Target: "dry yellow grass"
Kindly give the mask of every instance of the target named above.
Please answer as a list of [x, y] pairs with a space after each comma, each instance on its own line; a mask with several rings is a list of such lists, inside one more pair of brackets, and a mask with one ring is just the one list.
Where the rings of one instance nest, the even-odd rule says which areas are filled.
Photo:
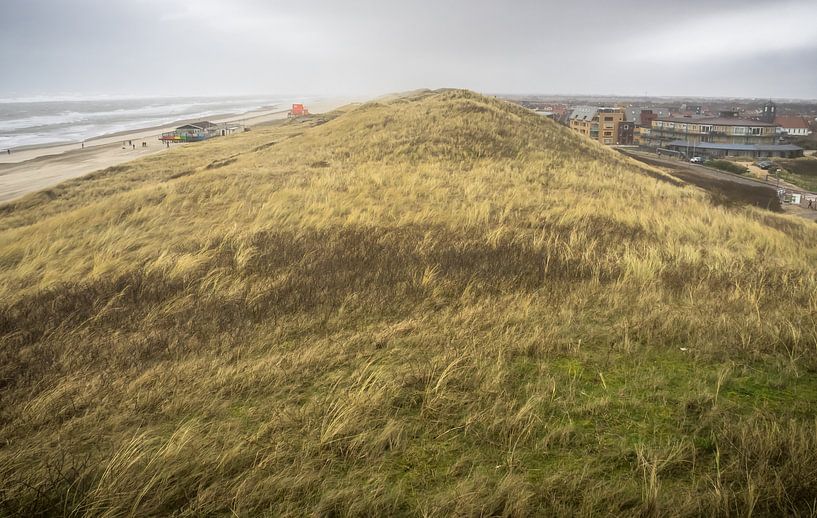
[[0, 209], [0, 513], [31, 515], [379, 515], [738, 514], [814, 514], [817, 509], [817, 227], [753, 208], [729, 209], [712, 205], [706, 194], [607, 150], [520, 108], [463, 91], [420, 92], [318, 117], [182, 148], [68, 183]]

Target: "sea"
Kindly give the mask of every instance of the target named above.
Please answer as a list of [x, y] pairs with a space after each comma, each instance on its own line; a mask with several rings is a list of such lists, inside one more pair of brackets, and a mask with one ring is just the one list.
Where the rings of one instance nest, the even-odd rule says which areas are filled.
[[24, 147], [68, 143], [77, 143], [101, 136], [170, 124], [183, 120], [214, 118], [221, 115], [234, 114], [238, 115], [263, 109], [285, 109], [291, 101], [292, 97], [260, 96], [242, 96], [244, 97], [138, 98], [52, 99], [45, 98], [27, 99], [0, 99], [0, 151]]

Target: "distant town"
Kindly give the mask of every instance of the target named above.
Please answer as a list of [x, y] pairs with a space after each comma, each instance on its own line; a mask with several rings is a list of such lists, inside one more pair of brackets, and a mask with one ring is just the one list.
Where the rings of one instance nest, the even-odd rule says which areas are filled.
[[[661, 167], [687, 182], [712, 191], [715, 182], [721, 194], [728, 197], [759, 186], [766, 186], [774, 188], [784, 211], [813, 220], [817, 217], [817, 102], [763, 99], [579, 97], [555, 96], [508, 96], [502, 98], [526, 107], [541, 116], [549, 118], [603, 145], [611, 146], [630, 157], [650, 165]], [[756, 199], [752, 203], [762, 205], [764, 200]]]
[[772, 99], [758, 100], [589, 97], [501, 96], [535, 111], [605, 145], [637, 146], [668, 155], [676, 155], [680, 158], [795, 158], [803, 156], [805, 151], [817, 149], [817, 104], [795, 101], [776, 102]]

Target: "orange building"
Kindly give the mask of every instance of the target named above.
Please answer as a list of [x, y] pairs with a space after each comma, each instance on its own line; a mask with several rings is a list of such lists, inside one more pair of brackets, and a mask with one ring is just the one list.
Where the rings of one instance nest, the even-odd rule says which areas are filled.
[[303, 104], [299, 103], [294, 103], [296, 104], [292, 104], [292, 107], [288, 115], [290, 117], [298, 117], [310, 114]]
[[[569, 119], [569, 124], [572, 129], [584, 135], [605, 145], [632, 144], [632, 130], [625, 131], [619, 126], [626, 124], [624, 108], [619, 108], [584, 106], [578, 106], [572, 112]], [[621, 142], [622, 136], [629, 134], [629, 142]]]

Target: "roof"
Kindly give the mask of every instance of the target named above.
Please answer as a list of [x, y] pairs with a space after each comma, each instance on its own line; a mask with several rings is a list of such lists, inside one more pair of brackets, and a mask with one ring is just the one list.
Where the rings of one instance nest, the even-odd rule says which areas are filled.
[[580, 106], [575, 107], [572, 111], [568, 119], [575, 120], [591, 121], [598, 113], [618, 113], [625, 114], [625, 108], [593, 106]]
[[804, 149], [800, 147], [792, 144], [764, 145], [763, 144], [754, 146], [760, 151], [801, 151]]
[[670, 114], [666, 108], [650, 107], [629, 107], [625, 109], [625, 117], [627, 121], [636, 123], [637, 124], [645, 124], [649, 125], [649, 120], [644, 119], [657, 119], [665, 116], [669, 118]]
[[774, 127], [778, 124], [764, 122], [755, 120], [725, 117], [658, 117], [656, 121], [701, 124], [706, 124], [726, 126], [742, 126], [765, 127]]
[[[727, 150], [754, 151], [799, 151], [803, 149], [798, 146], [789, 144], [773, 144], [769, 145], [759, 144], [727, 144], [702, 142], [694, 144], [695, 148], [700, 149]], [[693, 147], [691, 144], [683, 140], [676, 140], [667, 144], [667, 146], [684, 147]]]
[[573, 110], [570, 116], [570, 119], [574, 120], [591, 121], [597, 114], [599, 109], [597, 107], [589, 106], [576, 106]]
[[640, 121], [641, 113], [645, 109], [643, 108], [633, 107], [625, 108], [625, 120], [632, 122], [636, 122]]
[[784, 128], [801, 129], [808, 129], [809, 125], [808, 121], [805, 117], [799, 116], [776, 116], [775, 119], [775, 123], [780, 126]]
[[187, 124], [176, 128], [177, 130], [186, 129], [202, 129], [202, 130], [206, 129], [217, 128], [218, 125], [208, 121], [201, 121], [195, 123]]

